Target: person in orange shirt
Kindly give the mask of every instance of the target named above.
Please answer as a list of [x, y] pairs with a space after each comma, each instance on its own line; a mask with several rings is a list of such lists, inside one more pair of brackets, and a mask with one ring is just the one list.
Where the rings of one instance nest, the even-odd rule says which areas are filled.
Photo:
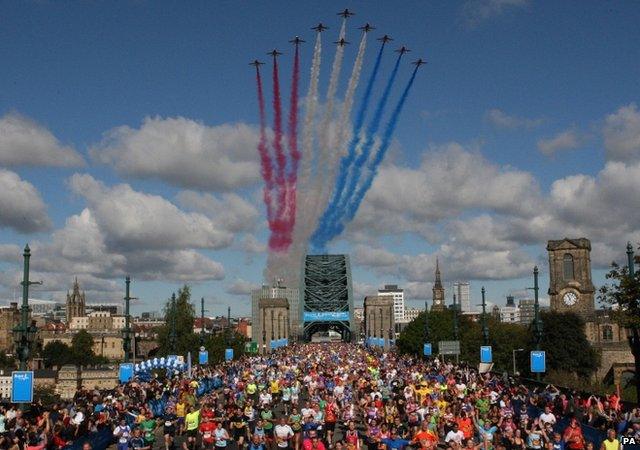
[[455, 419], [458, 425], [458, 429], [464, 434], [464, 439], [466, 440], [472, 438], [474, 433], [474, 426], [473, 422], [471, 418], [467, 416], [466, 412], [462, 411], [461, 416]]
[[418, 445], [420, 449], [424, 450], [433, 449], [435, 448], [438, 442], [438, 437], [433, 431], [429, 429], [429, 424], [427, 421], [423, 421], [420, 429], [414, 436], [412, 443], [414, 445]]

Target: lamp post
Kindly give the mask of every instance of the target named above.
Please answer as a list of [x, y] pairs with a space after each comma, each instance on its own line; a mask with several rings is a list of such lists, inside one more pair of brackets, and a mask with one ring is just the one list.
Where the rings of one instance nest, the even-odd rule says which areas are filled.
[[516, 353], [524, 351], [523, 347], [518, 349], [514, 349], [512, 350], [513, 362], [513, 373], [515, 377], [517, 372], [516, 357]]
[[[271, 342], [273, 342], [275, 338], [275, 334], [274, 319], [274, 311], [275, 310], [271, 309]], [[273, 350], [272, 348], [271, 350]]]
[[177, 340], [176, 331], [176, 297], [174, 292], [171, 298], [171, 323], [170, 342], [170, 346], [172, 353], [176, 353]]
[[[635, 371], [636, 374], [640, 373], [640, 331], [635, 324], [628, 332], [628, 339], [631, 350], [634, 357]], [[635, 260], [633, 248], [629, 241], [627, 245], [628, 275], [631, 279], [635, 277]], [[640, 378], [636, 375], [635, 380], [637, 402], [640, 402]]]
[[262, 343], [263, 355], [266, 354], [266, 310], [267, 309], [263, 308], [262, 327]]
[[[29, 280], [29, 266], [31, 253], [28, 244], [24, 247], [23, 259], [24, 257], [23, 276], [23, 281], [21, 282], [23, 289], [23, 296], [21, 308], [21, 318], [20, 325], [13, 329], [13, 334], [17, 356], [20, 362], [19, 366], [21, 371], [27, 370], [31, 347], [36, 338], [37, 328], [34, 321], [29, 326], [29, 307], [28, 302], [29, 286], [33, 284], [42, 284], [42, 282], [33, 282]], [[20, 409], [24, 410], [27, 404], [20, 404]]]
[[204, 346], [205, 336], [205, 328], [204, 315], [205, 311], [204, 304], [204, 297], [202, 297], [201, 300], [201, 320], [200, 341], [200, 346]]
[[425, 343], [429, 343], [429, 313], [428, 302], [429, 301], [425, 300], [425, 311], [424, 332], [424, 341]]
[[483, 345], [489, 345], [489, 332], [486, 321], [486, 302], [485, 295], [486, 291], [484, 285], [481, 289], [482, 301], [482, 325]]
[[381, 308], [379, 308], [379, 322], [380, 320], [379, 327], [379, 337], [383, 339], [383, 343], [384, 341], [384, 331], [383, 326], [384, 328], [383, 313], [383, 309]]
[[130, 276], [127, 275], [125, 278], [125, 298], [124, 296], [125, 304], [125, 327], [123, 331], [123, 340], [124, 360], [125, 364], [129, 362], [129, 357], [131, 350], [131, 338], [130, 315], [130, 301], [136, 299], [136, 298], [130, 296], [130, 285], [131, 281]]
[[453, 338], [456, 342], [459, 338], [458, 315], [458, 307], [456, 294], [454, 292], [453, 297]]
[[[534, 279], [534, 317], [533, 326], [534, 338], [535, 346], [536, 350], [540, 350], [540, 346], [542, 338], [543, 326], [542, 322], [539, 316], [539, 290], [538, 279], [539, 271], [537, 266], [535, 266], [533, 271]], [[538, 371], [536, 374], [536, 378], [538, 381], [541, 379], [541, 375]]]

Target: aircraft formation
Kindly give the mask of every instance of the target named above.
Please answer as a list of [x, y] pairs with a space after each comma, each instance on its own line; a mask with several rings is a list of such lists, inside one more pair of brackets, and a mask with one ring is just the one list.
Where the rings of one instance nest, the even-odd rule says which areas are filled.
[[[326, 93], [320, 110], [320, 75], [322, 36], [330, 27], [321, 22], [311, 28], [316, 35], [311, 62], [311, 75], [298, 139], [298, 113], [300, 62], [300, 52], [305, 40], [297, 35], [288, 41], [294, 48], [289, 112], [285, 122], [280, 91], [278, 60], [284, 53], [275, 48], [266, 54], [272, 57], [273, 99], [273, 122], [270, 133], [267, 132], [265, 102], [260, 68], [264, 63], [256, 59], [249, 63], [255, 67], [260, 117], [260, 137], [258, 147], [264, 184], [263, 195], [270, 232], [268, 265], [265, 275], [269, 280], [275, 277], [295, 281], [300, 262], [310, 247], [317, 252], [325, 252], [327, 244], [342, 233], [345, 227], [354, 217], [375, 176], [389, 146], [401, 111], [408, 97], [418, 69], [427, 62], [422, 57], [412, 62], [414, 68], [394, 107], [386, 107], [392, 95], [403, 57], [412, 50], [403, 45], [394, 50], [398, 56], [385, 84], [379, 89], [373, 89], [379, 77], [384, 50], [394, 39], [386, 34], [376, 38], [380, 46], [364, 89], [360, 103], [356, 105], [356, 93], [363, 69], [368, 35], [376, 29], [370, 22], [360, 26], [361, 36], [348, 84], [341, 102], [337, 102], [337, 93], [347, 40], [347, 22], [356, 14], [347, 8], [336, 14], [342, 21], [336, 40], [331, 41], [336, 48]], [[371, 105], [373, 97], [381, 93], [376, 105]], [[386, 115], [389, 119], [385, 127], [381, 122]], [[365, 126], [367, 115], [371, 112], [370, 123]]]

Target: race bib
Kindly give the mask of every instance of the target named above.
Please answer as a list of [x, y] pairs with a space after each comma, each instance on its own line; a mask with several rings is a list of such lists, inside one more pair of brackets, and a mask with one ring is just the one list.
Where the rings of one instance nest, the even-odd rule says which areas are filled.
[[126, 444], [128, 441], [128, 439], [124, 437], [121, 437], [119, 440], [120, 443], [122, 444]]
[[172, 422], [170, 421], [166, 421], [165, 424], [166, 427], [170, 427], [172, 426]]
[[205, 440], [206, 439], [211, 439], [212, 435], [210, 432], [205, 432], [203, 436]]

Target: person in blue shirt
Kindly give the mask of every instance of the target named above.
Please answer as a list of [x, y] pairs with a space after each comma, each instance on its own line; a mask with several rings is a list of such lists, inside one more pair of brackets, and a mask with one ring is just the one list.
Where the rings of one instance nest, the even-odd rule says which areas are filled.
[[391, 431], [391, 437], [380, 440], [385, 446], [387, 450], [403, 450], [412, 442], [407, 440], [400, 437], [398, 433], [397, 429], [393, 428]]

